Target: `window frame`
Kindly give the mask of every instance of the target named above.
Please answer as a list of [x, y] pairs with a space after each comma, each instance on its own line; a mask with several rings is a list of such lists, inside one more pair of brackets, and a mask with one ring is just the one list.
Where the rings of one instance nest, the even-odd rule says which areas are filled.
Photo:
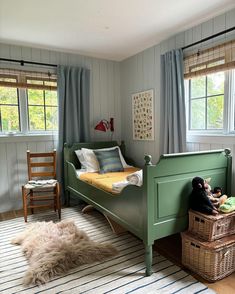
[[[213, 136], [224, 135], [226, 136], [235, 135], [235, 77], [235, 69], [231, 69], [227, 71], [223, 71], [225, 79], [224, 80], [224, 101], [223, 124], [223, 129], [190, 129], [191, 119], [191, 104], [190, 89], [191, 79], [185, 79], [185, 84], [184, 82], [185, 87], [186, 107], [186, 112], [187, 134], [189, 136], [199, 135], [206, 136]], [[206, 96], [201, 98], [208, 99], [207, 94], [207, 80], [206, 82]], [[216, 96], [221, 96], [218, 94], [214, 95], [210, 95], [209, 97]], [[206, 115], [205, 119], [207, 120], [207, 107], [205, 116]]]
[[[29, 88], [31, 87], [19, 87], [15, 86], [17, 87], [12, 87], [17, 90], [18, 109], [19, 121], [19, 130], [17, 131], [2, 131], [2, 123], [0, 120], [0, 137], [6, 137], [14, 135], [21, 136], [47, 135], [55, 134], [59, 131], [57, 130], [47, 130], [46, 127], [46, 106], [51, 107], [51, 105], [46, 105], [45, 96], [45, 91], [50, 89], [47, 89], [43, 90], [43, 105], [41, 105], [44, 109], [44, 124], [45, 130], [30, 130], [29, 117], [28, 97], [27, 93]], [[23, 83], [27, 82], [27, 79], [30, 79], [28, 72], [26, 76], [22, 75], [19, 73], [15, 73], [14, 75], [16, 78], [16, 83]], [[5, 74], [1, 72], [0, 71], [0, 76], [12, 76], [12, 74]], [[57, 114], [58, 112], [58, 94], [57, 96], [57, 105], [53, 105], [53, 107], [57, 108]], [[31, 78], [37, 80], [37, 77], [33, 77]], [[40, 80], [40, 76], [38, 79]], [[56, 89], [51, 89], [54, 90]], [[58, 120], [57, 121], [59, 124]]]

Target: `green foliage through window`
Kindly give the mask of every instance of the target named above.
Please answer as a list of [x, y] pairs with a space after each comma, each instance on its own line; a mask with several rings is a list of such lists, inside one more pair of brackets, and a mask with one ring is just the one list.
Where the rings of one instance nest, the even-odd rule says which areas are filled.
[[190, 113], [189, 118], [190, 120], [189, 125], [191, 130], [219, 130], [223, 129], [223, 125], [224, 101], [224, 72], [218, 72], [210, 75], [198, 77], [194, 78], [189, 81], [189, 97]]
[[[13, 131], [17, 132], [24, 131], [22, 132], [34, 131], [52, 131], [58, 129], [58, 107], [56, 87], [56, 79], [51, 80], [48, 78], [39, 78], [37, 81], [37, 78], [28, 79], [20, 75], [12, 75], [0, 74], [0, 83], [2, 82], [0, 89], [0, 132], [5, 133]], [[17, 88], [18, 79], [22, 83], [26, 84], [25, 88]], [[8, 86], [7, 82], [11, 82], [13, 85]], [[31, 88], [27, 88], [29, 84], [33, 84]], [[40, 89], [34, 89], [35, 86]]]
[[0, 121], [1, 131], [3, 132], [20, 131], [20, 127], [19, 108], [18, 93], [17, 89], [6, 87], [0, 87]]
[[27, 90], [28, 102], [29, 124], [29, 129], [32, 131], [53, 130], [58, 130], [57, 105], [57, 95], [56, 91], [50, 91], [30, 89]]

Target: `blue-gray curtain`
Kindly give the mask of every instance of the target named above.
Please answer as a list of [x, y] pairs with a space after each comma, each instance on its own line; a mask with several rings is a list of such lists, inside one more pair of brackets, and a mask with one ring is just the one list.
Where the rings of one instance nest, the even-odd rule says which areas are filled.
[[160, 148], [161, 154], [166, 154], [173, 153], [182, 152], [186, 151], [186, 122], [185, 99], [184, 87], [183, 68], [183, 53], [181, 49], [176, 49], [161, 55], [161, 111], [160, 126], [161, 132], [160, 141]]
[[89, 141], [90, 137], [90, 130], [89, 132], [90, 124], [89, 112], [90, 78], [90, 71], [87, 69], [79, 67], [63, 66], [58, 66], [57, 73], [58, 94], [59, 116], [59, 132], [57, 152], [57, 178], [63, 186], [64, 173], [63, 166], [63, 147], [65, 142], [71, 145], [73, 142], [84, 142]]

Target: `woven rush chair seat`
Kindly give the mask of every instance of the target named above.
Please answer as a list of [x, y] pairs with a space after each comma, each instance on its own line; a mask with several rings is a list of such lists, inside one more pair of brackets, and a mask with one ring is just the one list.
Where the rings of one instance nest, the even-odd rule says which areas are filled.
[[51, 152], [39, 153], [31, 153], [28, 149], [27, 153], [28, 175], [28, 182], [22, 186], [22, 195], [24, 214], [24, 219], [26, 223], [27, 221], [28, 210], [30, 207], [32, 215], [34, 212], [34, 208], [50, 207], [54, 208], [54, 211], [58, 211], [58, 216], [60, 220], [61, 216], [60, 190], [59, 182], [56, 179], [56, 151]]

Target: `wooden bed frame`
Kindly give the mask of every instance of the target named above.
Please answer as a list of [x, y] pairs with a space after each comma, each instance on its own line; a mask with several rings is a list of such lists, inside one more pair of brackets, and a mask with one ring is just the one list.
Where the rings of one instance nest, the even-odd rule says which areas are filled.
[[[155, 240], [183, 231], [187, 229], [188, 221], [188, 200], [192, 189], [191, 182], [196, 175], [205, 178], [211, 177], [211, 186], [220, 186], [227, 195], [231, 195], [231, 172], [232, 164], [231, 151], [228, 149], [223, 150], [192, 152], [162, 155], [156, 165], [152, 164], [150, 155], [145, 156], [145, 164], [143, 168], [143, 187], [131, 186], [127, 186], [120, 194], [116, 195], [112, 194], [79, 180], [76, 174], [76, 169], [81, 167], [74, 151], [78, 149], [85, 148], [96, 149], [108, 147], [117, 146], [117, 142], [111, 142], [75, 143], [71, 146], [65, 144], [64, 149], [65, 187], [68, 196], [70, 192], [77, 196], [141, 239], [145, 246], [145, 252], [146, 274], [148, 277], [152, 272], [152, 246]], [[122, 146], [121, 145], [122, 152], [125, 154]]]

